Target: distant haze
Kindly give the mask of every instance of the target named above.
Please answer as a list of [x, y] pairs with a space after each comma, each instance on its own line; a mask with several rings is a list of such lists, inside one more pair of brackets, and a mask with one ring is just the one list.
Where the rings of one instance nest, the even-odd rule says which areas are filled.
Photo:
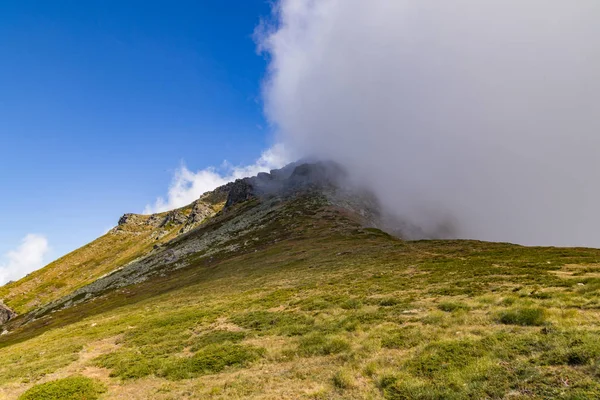
[[432, 234], [443, 232], [457, 237], [531, 244], [600, 246], [600, 0], [454, 0], [450, 1], [424, 0], [285, 0], [275, 3], [273, 18], [256, 29], [259, 48], [270, 58], [269, 73], [264, 85], [266, 115], [282, 135], [283, 142], [302, 156], [316, 156], [341, 162], [361, 181], [370, 185], [386, 206]]

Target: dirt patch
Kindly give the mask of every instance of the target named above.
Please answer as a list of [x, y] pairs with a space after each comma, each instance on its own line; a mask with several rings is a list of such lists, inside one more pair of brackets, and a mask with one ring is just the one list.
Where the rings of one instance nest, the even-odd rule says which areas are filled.
[[237, 332], [245, 330], [241, 327], [237, 325], [232, 323], [226, 318], [220, 318], [208, 327], [210, 328], [208, 329], [215, 330], [224, 330], [226, 331]]
[[600, 265], [596, 264], [589, 264], [585, 265], [579, 264], [565, 264], [560, 270], [550, 271], [549, 272], [560, 277], [565, 279], [586, 277], [584, 278], [600, 278]]

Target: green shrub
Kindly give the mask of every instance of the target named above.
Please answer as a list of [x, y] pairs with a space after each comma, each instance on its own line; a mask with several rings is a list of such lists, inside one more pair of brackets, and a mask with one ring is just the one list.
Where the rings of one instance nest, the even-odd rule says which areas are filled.
[[415, 326], [406, 326], [408, 327], [403, 327], [397, 330], [395, 330], [384, 335], [381, 340], [382, 347], [387, 348], [394, 349], [407, 348], [415, 346], [422, 342], [425, 338], [423, 337], [422, 330]]
[[288, 302], [294, 295], [295, 291], [290, 289], [278, 289], [253, 302], [253, 303], [266, 308], [275, 307]]
[[94, 360], [94, 365], [111, 370], [110, 377], [119, 377], [123, 379], [135, 379], [144, 377], [153, 374], [158, 368], [158, 363], [154, 357], [148, 356], [132, 350], [123, 350], [102, 355]]
[[466, 311], [467, 311], [471, 308], [469, 306], [463, 303], [459, 302], [445, 302], [438, 304], [437, 308], [445, 312]]
[[455, 396], [442, 388], [437, 387], [432, 384], [425, 384], [401, 380], [396, 380], [390, 383], [382, 389], [383, 393], [385, 399], [392, 400], [421, 400], [454, 399], [460, 399], [460, 397]]
[[203, 334], [194, 339], [194, 343], [190, 350], [195, 352], [205, 346], [212, 344], [224, 343], [225, 342], [237, 343], [241, 341], [245, 338], [246, 334], [243, 332], [238, 332], [219, 330], [215, 330]]
[[544, 353], [541, 358], [542, 363], [548, 365], [568, 365], [572, 366], [585, 365], [591, 365], [595, 361], [600, 359], [600, 341], [597, 332], [592, 333], [588, 332], [567, 331], [553, 334], [547, 339], [553, 343], [552, 349]]
[[428, 325], [434, 325], [443, 327], [448, 326], [450, 319], [445, 313], [436, 310], [429, 313], [421, 319], [422, 323]]
[[340, 305], [344, 309], [350, 310], [354, 310], [358, 309], [362, 307], [362, 302], [356, 298], [352, 298], [347, 300]]
[[341, 338], [328, 336], [317, 334], [312, 334], [314, 335], [307, 336], [301, 339], [298, 347], [299, 354], [306, 356], [322, 356], [341, 353], [350, 350], [350, 344], [345, 340]]
[[100, 394], [104, 393], [107, 389], [101, 383], [96, 380], [85, 377], [75, 376], [36, 385], [29, 389], [18, 398], [21, 400], [93, 400], [98, 398]]
[[435, 342], [430, 344], [417, 354], [418, 355], [407, 363], [410, 371], [416, 375], [430, 378], [435, 376], [440, 373], [449, 372], [466, 367], [478, 358], [483, 356], [487, 353], [483, 345], [479, 342], [468, 340], [452, 341]]
[[501, 312], [498, 316], [498, 321], [504, 324], [509, 325], [534, 326], [540, 326], [544, 324], [546, 320], [546, 313], [544, 309], [540, 308], [524, 307], [520, 308], [515, 308]]
[[261, 348], [236, 344], [213, 344], [205, 347], [193, 356], [189, 358], [176, 359], [167, 364], [163, 370], [159, 371], [158, 375], [174, 380], [192, 378], [199, 375], [219, 373], [228, 367], [242, 367], [264, 356], [265, 350]]
[[338, 370], [334, 375], [332, 379], [334, 386], [339, 389], [346, 389], [350, 388], [354, 386], [354, 378], [350, 372], [346, 370]]
[[300, 308], [305, 311], [315, 311], [328, 309], [333, 307], [332, 303], [322, 298], [310, 298], [305, 300], [300, 303]]
[[394, 307], [398, 310], [405, 310], [410, 308], [411, 306], [412, 299], [408, 297], [398, 298], [400, 297], [386, 297], [379, 299], [370, 299], [369, 304], [374, 304], [383, 307]]
[[507, 296], [500, 301], [499, 304], [503, 306], [513, 306], [514, 304], [517, 300], [517, 298], [513, 296]]
[[431, 400], [446, 399], [457, 400], [480, 399], [500, 399], [505, 398], [511, 387], [511, 382], [515, 379], [508, 374], [504, 368], [492, 364], [469, 369], [462, 373], [450, 374], [434, 379], [416, 379], [410, 375], [386, 376], [380, 380], [379, 385], [385, 399], [394, 400]]
[[105, 368], [111, 369], [111, 376], [126, 379], [136, 379], [154, 374], [174, 380], [185, 379], [204, 374], [216, 373], [230, 366], [243, 366], [263, 356], [265, 352], [264, 349], [251, 346], [246, 346], [229, 342], [207, 344], [191, 357], [185, 358], [170, 356], [147, 354], [129, 350], [112, 353], [98, 357], [95, 361], [95, 365]]
[[391, 307], [402, 303], [404, 302], [399, 299], [394, 297], [385, 297], [387, 298], [383, 298], [378, 301], [378, 305], [382, 306], [383, 307]]
[[552, 293], [548, 292], [533, 292], [532, 294], [531, 292], [531, 297], [538, 299], [549, 299], [553, 297]]
[[244, 328], [253, 330], [262, 333], [272, 332], [288, 336], [301, 335], [310, 331], [314, 323], [313, 319], [302, 314], [291, 312], [280, 312], [255, 311], [234, 315], [231, 319], [234, 323]]
[[395, 384], [398, 380], [398, 376], [391, 374], [384, 374], [384, 375], [380, 377], [377, 383], [377, 387], [382, 390], [384, 390]]
[[377, 373], [378, 367], [377, 363], [373, 361], [367, 363], [363, 369], [363, 375], [369, 377], [373, 377]]

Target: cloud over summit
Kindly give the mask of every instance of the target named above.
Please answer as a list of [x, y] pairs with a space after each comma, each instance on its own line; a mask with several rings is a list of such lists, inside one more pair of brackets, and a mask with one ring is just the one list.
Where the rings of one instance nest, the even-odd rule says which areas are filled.
[[373, 187], [388, 207], [431, 232], [451, 221], [459, 237], [518, 242], [528, 244], [600, 246], [600, 214], [596, 208], [600, 201], [600, 159], [596, 154], [600, 146], [600, 3], [595, 0], [568, 2], [560, 0], [458, 0], [447, 2], [428, 0], [281, 0], [274, 5], [274, 23], [257, 30], [259, 48], [270, 56], [269, 73], [264, 85], [265, 113], [282, 134], [286, 144], [300, 153], [339, 161]]

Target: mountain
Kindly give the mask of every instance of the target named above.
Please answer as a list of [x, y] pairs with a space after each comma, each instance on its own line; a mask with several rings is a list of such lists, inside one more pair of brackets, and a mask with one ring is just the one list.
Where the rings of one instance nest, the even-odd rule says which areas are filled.
[[125, 214], [109, 233], [20, 280], [0, 287], [0, 398], [175, 399], [185, 398], [352, 399], [449, 399], [600, 398], [600, 251], [595, 249], [524, 247], [510, 244], [460, 240], [406, 240], [420, 234], [418, 229], [383, 212], [373, 194], [352, 184], [343, 168], [333, 163], [294, 163], [284, 168], [233, 182], [205, 194], [187, 207], [155, 215]]

